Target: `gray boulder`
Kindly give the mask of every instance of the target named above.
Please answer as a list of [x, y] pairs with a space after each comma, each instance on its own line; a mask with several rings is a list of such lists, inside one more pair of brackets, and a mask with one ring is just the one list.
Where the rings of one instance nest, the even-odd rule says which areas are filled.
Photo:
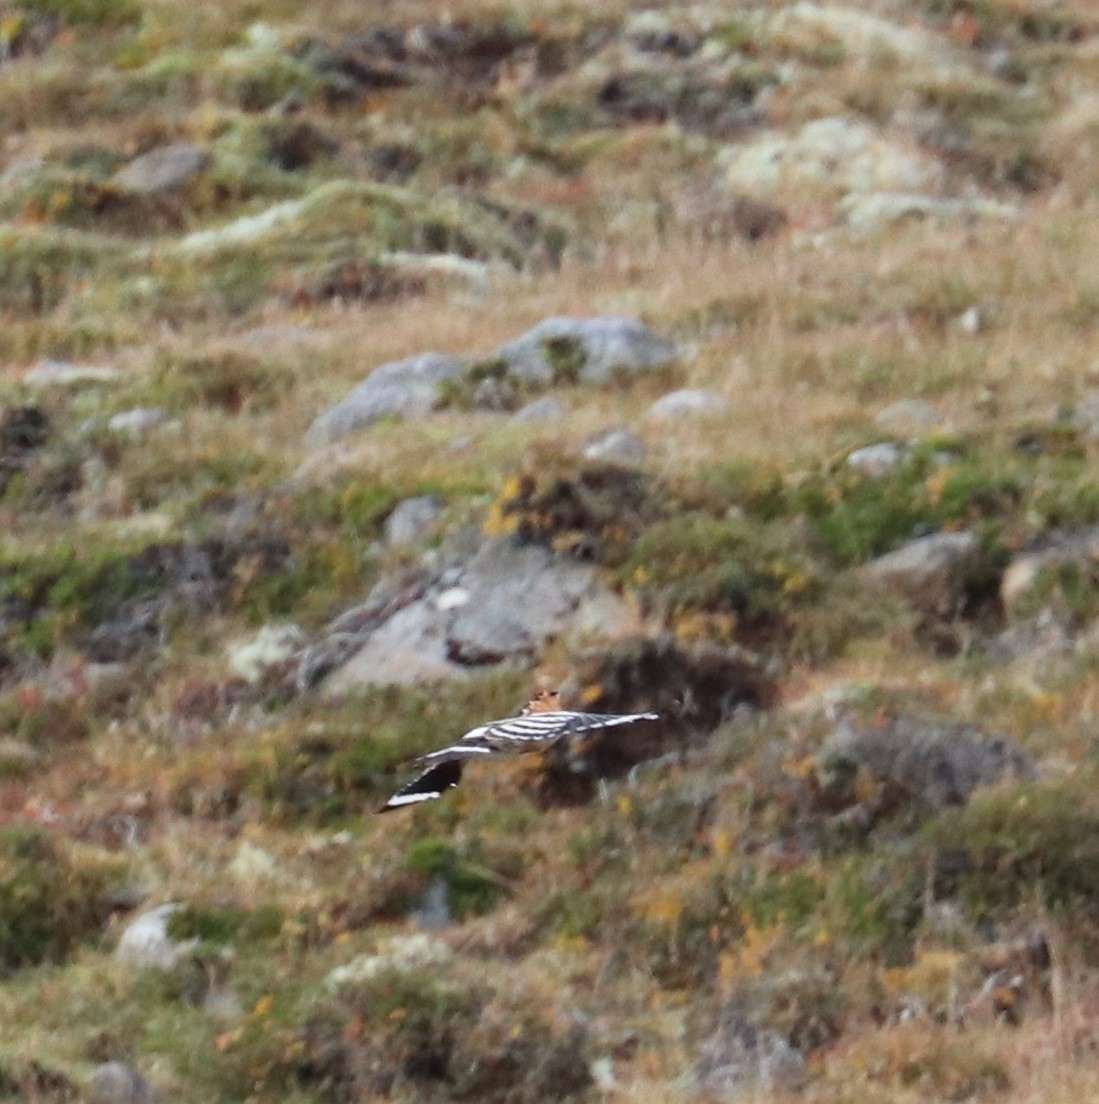
[[93, 1104], [143, 1104], [157, 1100], [159, 1096], [141, 1075], [122, 1062], [110, 1061], [100, 1065], [93, 1071], [89, 1085], [89, 1097]]
[[1033, 775], [1033, 763], [1029, 755], [1007, 738], [986, 733], [976, 725], [903, 715], [880, 724], [864, 727], [849, 719], [842, 720], [827, 738], [818, 756], [821, 778], [829, 785], [842, 789], [852, 784], [860, 770], [931, 809], [938, 810], [949, 806], [964, 804], [978, 787], [994, 783], [1006, 777], [1026, 778]]
[[[337, 698], [360, 687], [384, 685], [412, 685], [464, 678], [470, 672], [449, 659], [446, 639], [447, 619], [429, 600], [420, 600], [398, 611], [365, 638], [360, 647], [352, 652], [349, 659], [324, 683], [324, 695]], [[332, 657], [331, 666], [337, 665], [342, 657]]]
[[[317, 448], [367, 427], [385, 417], [422, 418], [439, 407], [450, 383], [454, 395], [461, 395], [477, 409], [512, 410], [526, 394], [555, 385], [604, 382], [621, 375], [639, 374], [666, 366], [683, 355], [683, 349], [636, 320], [616, 317], [562, 318], [547, 318], [523, 335], [483, 357], [466, 360], [440, 353], [427, 353], [383, 365], [372, 372], [346, 399], [316, 418], [306, 435], [306, 446]], [[521, 412], [518, 421], [560, 416], [558, 407], [547, 404]]]
[[125, 191], [142, 194], [162, 194], [176, 190], [188, 184], [206, 168], [209, 162], [209, 155], [198, 146], [188, 143], [177, 143], [157, 148], [137, 157], [114, 175], [111, 182]]
[[485, 360], [504, 362], [509, 377], [524, 383], [544, 386], [563, 383], [603, 383], [619, 375], [633, 375], [669, 365], [684, 354], [681, 348], [637, 320], [623, 317], [597, 317], [583, 318], [553, 317], [543, 321], [515, 340], [500, 347]]
[[620, 638], [635, 634], [639, 628], [634, 610], [601, 582], [592, 568], [535, 545], [524, 545], [505, 538], [488, 542], [463, 564], [448, 570], [430, 585], [407, 591], [408, 600], [364, 621], [360, 632], [344, 617], [330, 639], [336, 648], [322, 641], [311, 649], [325, 658], [325, 670], [339, 669], [323, 684], [326, 695], [339, 696], [362, 686], [425, 683], [465, 678], [475, 669], [506, 663], [534, 663], [547, 643], [558, 636]]
[[562, 628], [566, 618], [593, 588], [593, 577], [588, 568], [569, 560], [557, 559], [542, 547], [503, 541], [487, 543], [462, 573], [462, 585], [469, 599], [457, 609], [447, 635], [448, 653], [453, 660], [466, 665], [492, 664], [511, 657], [533, 658], [540, 646]]
[[320, 447], [371, 425], [386, 417], [412, 419], [427, 416], [439, 403], [441, 383], [458, 380], [462, 373], [463, 363], [459, 358], [436, 352], [428, 352], [399, 361], [386, 363], [376, 369], [341, 402], [316, 418], [305, 436], [308, 447]]
[[964, 589], [969, 574], [981, 558], [981, 544], [971, 531], [938, 533], [914, 540], [896, 550], [878, 558], [860, 569], [859, 576], [867, 584], [897, 594], [919, 608], [935, 614], [949, 614], [955, 612], [964, 598]]
[[1070, 424], [1081, 431], [1088, 437], [1092, 439], [1099, 438], [1099, 390], [1091, 390], [1068, 412], [1067, 419]]
[[436, 495], [425, 495], [407, 499], [398, 504], [386, 520], [384, 527], [384, 535], [389, 546], [396, 548], [404, 547], [417, 543], [429, 534], [435, 525], [442, 511], [442, 503]]

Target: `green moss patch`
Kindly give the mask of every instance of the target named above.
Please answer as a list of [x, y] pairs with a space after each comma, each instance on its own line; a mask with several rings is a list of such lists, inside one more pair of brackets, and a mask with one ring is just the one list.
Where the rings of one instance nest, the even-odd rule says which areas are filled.
[[1094, 917], [1099, 896], [1099, 789], [1095, 769], [1087, 768], [1070, 775], [1037, 782], [1000, 787], [976, 795], [967, 807], [942, 814], [927, 830], [927, 837], [940, 851], [945, 888], [958, 893], [979, 916], [995, 916], [1030, 901], [1058, 911], [1081, 910]]
[[0, 830], [0, 969], [7, 971], [48, 961], [61, 961], [81, 943], [97, 936], [110, 912], [109, 891], [118, 876], [118, 870], [80, 862], [38, 829], [12, 828]]

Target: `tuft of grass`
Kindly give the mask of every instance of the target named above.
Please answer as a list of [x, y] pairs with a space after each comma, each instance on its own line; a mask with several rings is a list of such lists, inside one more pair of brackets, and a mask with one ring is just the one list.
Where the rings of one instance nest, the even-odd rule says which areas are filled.
[[57, 845], [44, 832], [33, 828], [7, 828], [0, 830], [0, 970], [9, 971], [50, 961], [61, 961], [79, 945], [99, 934], [110, 912], [109, 893], [112, 877], [117, 871], [80, 861]]
[[477, 846], [458, 849], [446, 840], [435, 837], [428, 837], [416, 841], [408, 848], [402, 864], [406, 871], [441, 879], [446, 886], [448, 910], [459, 920], [491, 911], [505, 893], [505, 878], [501, 873], [488, 867]]
[[254, 910], [232, 905], [208, 905], [188, 904], [174, 911], [168, 919], [168, 934], [175, 941], [198, 940], [202, 943], [222, 947], [238, 942], [249, 945], [274, 939], [281, 931], [284, 919], [282, 911], [276, 904], [259, 905]]
[[1094, 918], [1099, 892], [1099, 804], [1094, 767], [1037, 782], [1005, 786], [978, 793], [967, 807], [944, 813], [925, 830], [928, 841], [941, 852], [955, 856], [949, 865], [956, 872], [954, 889], [978, 917], [996, 917], [1029, 901], [1038, 900], [1044, 907], [1058, 912], [1081, 911]]

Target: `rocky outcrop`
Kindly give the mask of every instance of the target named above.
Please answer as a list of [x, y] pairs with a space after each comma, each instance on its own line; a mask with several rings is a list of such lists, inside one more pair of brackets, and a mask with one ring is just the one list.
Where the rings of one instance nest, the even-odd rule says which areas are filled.
[[977, 788], [1005, 779], [1032, 777], [1034, 769], [1031, 757], [1007, 737], [988, 734], [975, 725], [915, 716], [903, 716], [867, 726], [844, 718], [825, 741], [817, 758], [820, 777], [837, 790], [854, 790], [856, 774], [863, 772], [882, 786], [895, 790], [897, 798], [933, 810], [966, 803]]
[[395, 362], [385, 364], [376, 369], [341, 402], [318, 417], [313, 423], [306, 436], [306, 443], [311, 447], [321, 446], [370, 426], [387, 417], [413, 419], [425, 416], [438, 406], [441, 384], [458, 379], [462, 372], [462, 362], [459, 358], [436, 352], [429, 352]]
[[919, 609], [938, 615], [948, 615], [958, 610], [965, 601], [965, 591], [968, 578], [981, 561], [981, 544], [973, 532], [964, 531], [938, 533], [914, 540], [864, 566], [859, 572], [860, 579], [867, 584], [888, 591], [906, 599]]
[[466, 677], [472, 672], [507, 663], [527, 665], [537, 660], [546, 644], [557, 637], [617, 639], [636, 633], [640, 627], [633, 607], [603, 584], [592, 568], [540, 547], [502, 538], [486, 542], [470, 559], [434, 577], [421, 576], [377, 592], [372, 601], [334, 621], [327, 636], [302, 653], [298, 683], [312, 685], [330, 671], [339, 668], [325, 683], [325, 693], [338, 696], [360, 686], [423, 683]]
[[521, 398], [558, 385], [599, 384], [663, 369], [683, 356], [684, 349], [635, 320], [616, 317], [550, 318], [483, 357], [464, 359], [441, 353], [427, 353], [379, 366], [341, 402], [316, 418], [306, 435], [307, 446], [319, 447], [367, 427], [386, 417], [422, 418], [444, 405], [465, 404], [496, 410], [514, 408]]

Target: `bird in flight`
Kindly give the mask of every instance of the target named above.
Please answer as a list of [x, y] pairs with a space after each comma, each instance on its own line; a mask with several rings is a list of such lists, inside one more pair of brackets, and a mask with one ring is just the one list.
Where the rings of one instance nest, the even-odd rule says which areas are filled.
[[426, 768], [420, 775], [393, 795], [378, 811], [384, 812], [437, 799], [460, 781], [463, 765], [468, 760], [503, 754], [514, 754], [546, 750], [563, 738], [580, 735], [596, 730], [659, 718], [657, 713], [609, 714], [562, 710], [557, 691], [542, 691], [521, 710], [520, 716], [493, 721], [472, 729], [450, 746], [420, 757], [416, 762]]

